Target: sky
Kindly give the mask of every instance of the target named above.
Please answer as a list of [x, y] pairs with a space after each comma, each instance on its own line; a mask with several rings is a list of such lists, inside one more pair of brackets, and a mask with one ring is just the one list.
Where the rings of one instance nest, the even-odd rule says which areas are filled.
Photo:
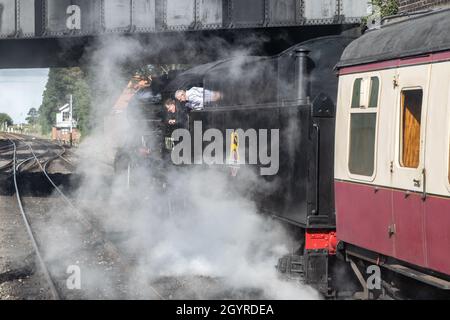
[[0, 113], [6, 113], [10, 115], [15, 124], [26, 122], [25, 119], [30, 108], [34, 106], [37, 110], [41, 104], [44, 89], [47, 82], [49, 69], [0, 69]]

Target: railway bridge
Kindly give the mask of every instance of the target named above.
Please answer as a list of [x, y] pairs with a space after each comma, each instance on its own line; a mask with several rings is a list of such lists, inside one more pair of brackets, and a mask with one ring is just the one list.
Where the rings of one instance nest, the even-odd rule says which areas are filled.
[[[149, 58], [154, 59], [164, 57], [168, 60], [175, 55], [166, 53], [181, 53], [188, 59], [206, 51], [213, 60], [218, 54], [216, 46], [190, 46], [190, 52], [186, 52], [186, 47], [182, 44], [187, 40], [199, 44], [211, 43], [211, 37], [217, 37], [229, 44], [240, 43], [247, 41], [260, 42], [263, 38], [266, 44], [263, 49], [268, 54], [284, 49], [296, 42], [319, 36], [339, 33], [356, 25], [371, 12], [370, 1], [364, 0], [0, 0], [0, 68], [64, 66], [77, 65], [86, 50], [96, 39], [120, 36], [135, 37], [147, 44], [164, 43], [166, 54], [159, 51], [157, 57], [149, 53]], [[178, 54], [176, 62], [180, 62]]]

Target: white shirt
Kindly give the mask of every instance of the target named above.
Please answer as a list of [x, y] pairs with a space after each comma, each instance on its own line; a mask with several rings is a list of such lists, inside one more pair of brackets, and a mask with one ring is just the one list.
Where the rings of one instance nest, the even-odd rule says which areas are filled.
[[204, 107], [204, 98], [205, 100], [206, 101], [210, 101], [212, 97], [212, 91], [203, 89], [202, 87], [193, 87], [186, 91], [186, 107], [192, 110], [202, 110]]

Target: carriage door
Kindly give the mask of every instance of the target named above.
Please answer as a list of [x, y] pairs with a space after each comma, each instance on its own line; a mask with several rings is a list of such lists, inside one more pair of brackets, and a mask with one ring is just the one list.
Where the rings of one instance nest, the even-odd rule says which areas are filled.
[[421, 265], [425, 263], [424, 232], [424, 207], [426, 182], [425, 153], [425, 134], [427, 102], [429, 79], [429, 65], [419, 65], [399, 68], [393, 84], [397, 99], [395, 111], [396, 130], [395, 149], [392, 153], [394, 159], [391, 159], [391, 168], [393, 195], [393, 224], [388, 226], [386, 231], [394, 242], [394, 255], [398, 259]]

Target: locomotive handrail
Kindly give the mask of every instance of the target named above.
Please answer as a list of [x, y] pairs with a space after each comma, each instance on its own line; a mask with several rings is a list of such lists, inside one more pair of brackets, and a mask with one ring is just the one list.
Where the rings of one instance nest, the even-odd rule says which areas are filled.
[[319, 158], [320, 150], [320, 128], [318, 124], [317, 123], [313, 123], [313, 128], [315, 129], [317, 137], [316, 138], [316, 153], [316, 166], [315, 170], [316, 180], [315, 204], [315, 210], [314, 215], [318, 215], [319, 211], [319, 172], [320, 156]]
[[282, 100], [281, 104], [280, 102], [269, 103], [265, 104], [249, 105], [236, 105], [230, 106], [208, 107], [203, 108], [205, 109], [199, 110], [192, 110], [191, 113], [199, 113], [213, 111], [235, 110], [248, 109], [248, 110], [255, 109], [261, 109], [279, 108], [296, 106], [300, 108], [305, 107], [303, 108], [308, 108], [312, 105], [310, 103], [304, 104], [294, 103], [290, 105], [284, 105]]

